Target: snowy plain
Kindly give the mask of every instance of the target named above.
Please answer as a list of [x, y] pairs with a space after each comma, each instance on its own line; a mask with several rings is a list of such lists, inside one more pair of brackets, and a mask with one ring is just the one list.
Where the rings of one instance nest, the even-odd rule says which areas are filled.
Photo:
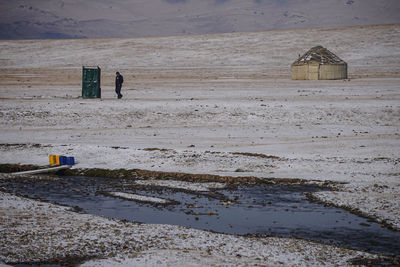
[[[142, 169], [157, 171], [236, 176], [253, 176], [263, 178], [296, 178], [310, 180], [344, 182], [337, 185], [333, 191], [316, 193], [318, 199], [357, 211], [387, 224], [396, 229], [400, 229], [400, 101], [400, 24], [388, 25], [248, 33], [152, 38], [118, 39], [0, 41], [0, 139], [1, 163], [48, 165], [49, 154], [63, 154], [76, 157], [77, 165], [73, 168]], [[349, 79], [334, 81], [290, 81], [290, 64], [300, 55], [315, 45], [323, 45], [349, 64]], [[82, 65], [99, 65], [102, 69], [102, 99], [81, 99], [81, 69]], [[124, 74], [123, 99], [117, 100], [113, 91], [113, 81], [115, 70]], [[161, 250], [154, 252], [161, 258], [168, 254], [184, 259], [182, 246], [175, 254]], [[152, 251], [148, 250], [136, 259], [141, 265]], [[282, 257], [283, 264], [294, 264], [289, 257]], [[216, 263], [223, 264], [226, 257], [220, 255]], [[276, 265], [276, 261], [267, 259], [266, 264]]]

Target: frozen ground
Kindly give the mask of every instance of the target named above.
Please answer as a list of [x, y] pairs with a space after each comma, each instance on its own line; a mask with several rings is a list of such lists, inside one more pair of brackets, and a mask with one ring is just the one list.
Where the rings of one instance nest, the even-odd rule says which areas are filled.
[[[400, 229], [400, 148], [400, 25], [396, 25], [231, 34], [157, 38], [33, 41], [0, 41], [0, 139], [1, 163], [13, 163], [47, 165], [49, 154], [64, 154], [76, 157], [77, 168], [134, 168], [152, 170], [226, 175], [329, 180], [349, 183], [337, 187], [336, 191], [320, 193], [317, 197], [328, 202], [353, 209]], [[298, 55], [318, 44], [325, 46], [349, 64], [349, 81], [291, 81], [289, 67]], [[100, 65], [102, 69], [102, 99], [81, 99], [81, 65]], [[125, 79], [122, 101], [116, 99], [113, 90], [113, 76], [116, 70], [121, 71]]]

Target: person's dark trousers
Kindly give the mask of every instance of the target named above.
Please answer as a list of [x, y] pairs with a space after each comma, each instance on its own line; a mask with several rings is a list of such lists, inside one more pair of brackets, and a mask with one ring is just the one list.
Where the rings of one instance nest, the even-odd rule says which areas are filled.
[[122, 86], [116, 86], [115, 92], [117, 93], [118, 99], [122, 98], [121, 89]]

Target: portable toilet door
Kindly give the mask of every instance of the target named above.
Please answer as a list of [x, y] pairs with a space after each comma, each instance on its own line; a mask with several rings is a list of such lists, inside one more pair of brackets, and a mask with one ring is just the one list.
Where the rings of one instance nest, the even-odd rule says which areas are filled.
[[101, 92], [100, 83], [101, 71], [100, 67], [84, 67], [83, 65], [82, 72], [82, 97], [85, 98], [101, 98]]

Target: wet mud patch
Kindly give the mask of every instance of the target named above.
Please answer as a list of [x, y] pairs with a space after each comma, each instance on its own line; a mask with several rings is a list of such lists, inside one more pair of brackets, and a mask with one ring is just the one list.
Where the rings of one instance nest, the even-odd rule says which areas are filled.
[[71, 256], [67, 257], [66, 257], [55, 259], [50, 262], [33, 262], [13, 263], [7, 263], [15, 267], [59, 267], [66, 266], [64, 267], [71, 266], [78, 266], [83, 263], [90, 260], [95, 259], [96, 259], [96, 257], [92, 257], [86, 256], [82, 257], [76, 256], [77, 257]]
[[35, 143], [23, 144], [15, 143], [9, 144], [11, 143], [1, 143], [0, 145], [0, 149], [4, 149], [12, 147], [13, 148], [23, 149], [28, 148], [32, 148], [48, 147], [52, 147], [52, 145], [46, 145]]
[[36, 170], [42, 168], [48, 167], [49, 166], [41, 167], [43, 166], [29, 165], [11, 164], [0, 164], [0, 173], [6, 173], [19, 172], [32, 170]]
[[351, 260], [350, 261], [351, 264], [357, 266], [383, 266], [387, 267], [396, 266], [400, 266], [400, 259], [395, 257], [378, 257], [374, 259], [361, 257], [358, 257]]
[[256, 157], [270, 159], [281, 159], [278, 157], [273, 155], [269, 155], [257, 153], [241, 152], [231, 152], [232, 155], [240, 155], [252, 157]]
[[[400, 233], [382, 227], [378, 224], [339, 208], [314, 203], [307, 200], [306, 194], [327, 189], [318, 185], [294, 184], [264, 184], [260, 183], [246, 184], [231, 184], [224, 188], [215, 188], [205, 192], [198, 192], [185, 189], [170, 188], [166, 186], [144, 185], [135, 183], [136, 179], [87, 177], [77, 176], [63, 176], [56, 179], [43, 179], [24, 177], [1, 179], [0, 184], [1, 190], [31, 198], [38, 199], [72, 207], [79, 211], [110, 218], [143, 223], [180, 225], [192, 228], [236, 235], [269, 236], [288, 237], [306, 239], [329, 244], [377, 253], [400, 256]], [[176, 205], [155, 205], [151, 203], [133, 201], [105, 194], [103, 192], [121, 192], [171, 200], [175, 201]]]
[[[76, 168], [58, 170], [55, 174], [62, 176], [77, 176], [117, 178], [152, 180], [170, 180], [205, 183], [208, 182], [215, 182], [224, 183], [232, 185], [243, 184], [315, 184], [324, 187], [341, 182], [326, 181], [322, 182], [317, 180], [309, 180], [294, 178], [260, 178], [252, 176], [225, 176], [209, 174], [198, 174], [175, 172], [170, 172], [156, 171], [137, 169], [112, 169], [114, 170], [95, 168], [86, 169]], [[5, 173], [17, 172], [40, 169], [50, 167], [48, 166], [26, 165], [16, 164], [0, 164], [0, 172]]]

